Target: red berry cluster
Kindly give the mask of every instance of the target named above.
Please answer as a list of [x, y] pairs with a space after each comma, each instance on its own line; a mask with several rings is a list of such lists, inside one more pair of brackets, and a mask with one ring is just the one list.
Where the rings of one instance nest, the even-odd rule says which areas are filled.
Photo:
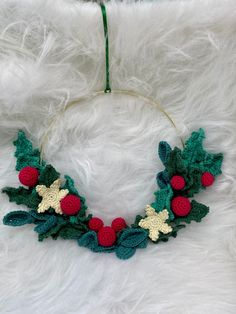
[[124, 219], [121, 217], [116, 218], [112, 221], [111, 226], [104, 226], [104, 222], [99, 218], [98, 217], [95, 217], [91, 218], [88, 225], [90, 229], [97, 232], [97, 236], [99, 245], [106, 247], [112, 246], [115, 243], [116, 239], [116, 233], [120, 231], [126, 227], [127, 225]]
[[[174, 214], [178, 216], [186, 216], [190, 213], [191, 209], [191, 204], [188, 198], [183, 196], [178, 196], [173, 198], [171, 204], [171, 208]], [[186, 183], [184, 178], [180, 175], [176, 175], [171, 178], [170, 183], [173, 189], [177, 191], [178, 191], [182, 190], [185, 186]], [[201, 177], [201, 183], [203, 187], [207, 187], [212, 185], [214, 182], [214, 176], [209, 172], [204, 172]]]
[[[79, 197], [75, 195], [69, 194], [68, 193], [60, 202], [60, 203], [63, 214], [68, 215], [74, 215], [78, 213], [81, 208], [81, 202]], [[19, 181], [24, 185], [29, 187], [33, 187], [37, 185], [39, 178], [39, 173], [38, 169], [30, 166], [27, 166], [20, 170], [19, 175]]]

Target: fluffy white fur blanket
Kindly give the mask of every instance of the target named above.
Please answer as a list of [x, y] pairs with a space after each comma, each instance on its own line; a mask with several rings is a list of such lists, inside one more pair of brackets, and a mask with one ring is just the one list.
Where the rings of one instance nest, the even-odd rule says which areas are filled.
[[[177, 238], [156, 246], [149, 245], [147, 249], [138, 251], [134, 257], [126, 261], [118, 260], [114, 254], [95, 254], [77, 245], [76, 241], [49, 240], [39, 243], [31, 225], [17, 228], [5, 227], [1, 222], [0, 251], [0, 312], [16, 314], [73, 314], [132, 314], [236, 314], [236, 136], [236, 43], [235, 39], [236, 23], [236, 0], [197, 0], [192, 1], [159, 1], [142, 3], [136, 2], [119, 3], [113, 1], [107, 4], [110, 42], [112, 88], [124, 88], [138, 91], [144, 95], [158, 99], [175, 120], [183, 138], [189, 136], [192, 130], [203, 127], [206, 132], [205, 148], [211, 151], [224, 153], [223, 175], [219, 177], [213, 187], [199, 194], [196, 199], [210, 206], [211, 211], [201, 224], [193, 223], [179, 233]], [[37, 146], [50, 121], [69, 100], [104, 88], [104, 39], [101, 12], [97, 3], [84, 3], [73, 0], [1, 0], [0, 5], [0, 187], [18, 185], [12, 142], [18, 129], [24, 129]], [[58, 123], [46, 149], [46, 159], [64, 174], [72, 176], [93, 213], [100, 216], [109, 224], [113, 217], [122, 215], [130, 222], [135, 214], [142, 212], [145, 205], [151, 202], [156, 188], [155, 175], [162, 168], [157, 155], [157, 145], [160, 140], [168, 140], [173, 145], [180, 145], [175, 131], [157, 109], [138, 100], [123, 96], [105, 95], [90, 102], [85, 102], [66, 113]], [[1, 195], [0, 218], [9, 211], [24, 208], [8, 202], [6, 195]]]

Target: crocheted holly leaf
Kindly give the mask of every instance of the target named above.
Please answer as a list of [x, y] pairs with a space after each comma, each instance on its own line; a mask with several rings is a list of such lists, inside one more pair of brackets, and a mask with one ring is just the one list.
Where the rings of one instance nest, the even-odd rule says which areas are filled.
[[169, 177], [172, 177], [173, 175], [180, 174], [183, 176], [187, 174], [188, 172], [186, 165], [183, 159], [182, 152], [179, 148], [176, 147], [170, 152], [168, 160], [166, 164], [166, 169], [169, 175]]
[[160, 233], [158, 240], [152, 243], [158, 244], [161, 240], [161, 242], [166, 242], [172, 237], [176, 238], [178, 231], [186, 227], [184, 226], [186, 225], [182, 224], [176, 225], [172, 223], [170, 223], [170, 224], [172, 228], [172, 232], [171, 232], [167, 234]]
[[188, 216], [175, 218], [173, 222], [176, 224], [174, 225], [178, 225], [181, 223], [189, 223], [192, 221], [200, 222], [202, 218], [203, 218], [207, 215], [209, 211], [209, 207], [206, 206], [206, 205], [196, 202], [198, 201], [192, 200], [191, 203], [191, 210]]
[[45, 185], [46, 187], [50, 187], [51, 184], [56, 180], [60, 178], [60, 174], [56, 171], [54, 167], [50, 165], [47, 165], [42, 171], [40, 174], [38, 182], [39, 185]]
[[46, 219], [47, 220], [37, 225], [34, 229], [34, 231], [40, 234], [43, 234], [47, 232], [52, 229], [55, 225], [57, 225], [58, 220], [56, 216], [50, 215], [52, 216], [50, 216]]
[[165, 168], [165, 170], [158, 173], [156, 178], [158, 186], [162, 189], [166, 188], [169, 184], [170, 179], [169, 176], [168, 172]]
[[202, 171], [207, 171], [211, 173], [215, 176], [221, 174], [221, 167], [223, 159], [223, 154], [220, 153], [216, 154], [212, 154], [205, 151], [203, 147], [203, 140], [205, 139], [205, 135], [204, 130], [200, 128], [197, 132], [192, 132], [191, 137], [186, 141], [184, 149], [183, 148], [182, 156], [186, 165], [187, 166], [197, 168], [201, 170]]
[[148, 233], [146, 230], [139, 228], [126, 228], [122, 233], [119, 238], [118, 240], [118, 244], [123, 246], [132, 248], [136, 247], [136, 248], [141, 246], [141, 247], [145, 246], [144, 243], [146, 243], [147, 245]]
[[38, 149], [33, 149], [32, 144], [26, 137], [24, 132], [19, 130], [17, 139], [13, 142], [16, 147], [15, 158], [16, 156], [17, 161], [16, 166], [16, 170], [19, 171], [23, 168], [27, 166], [31, 166], [39, 169], [40, 170], [44, 168], [45, 163], [44, 161], [40, 162], [40, 153]]
[[123, 246], [118, 246], [115, 250], [116, 256], [121, 259], [125, 260], [128, 259], [134, 255], [136, 251], [136, 248], [125, 247]]
[[11, 187], [7, 187], [2, 189], [2, 192], [7, 194], [10, 202], [14, 202], [18, 205], [24, 205], [32, 209], [37, 209], [41, 199], [38, 195], [36, 191], [31, 189], [27, 189], [23, 187], [15, 188]]
[[151, 207], [152, 207], [158, 212], [162, 211], [163, 209], [167, 209], [169, 216], [168, 220], [172, 220], [174, 217], [174, 215], [170, 207], [171, 200], [173, 196], [173, 191], [172, 189], [168, 184], [167, 188], [156, 191], [154, 194], [156, 197], [155, 203], [154, 201], [151, 205]]

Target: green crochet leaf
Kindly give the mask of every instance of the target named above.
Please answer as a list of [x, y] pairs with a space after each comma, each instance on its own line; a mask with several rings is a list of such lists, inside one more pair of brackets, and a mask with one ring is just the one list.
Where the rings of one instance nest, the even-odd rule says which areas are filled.
[[11, 226], [21, 226], [26, 224], [30, 224], [34, 222], [34, 219], [28, 212], [24, 211], [14, 211], [5, 215], [3, 219], [3, 223], [6, 225]]
[[27, 166], [31, 166], [39, 169], [40, 170], [44, 168], [45, 164], [45, 162], [40, 163], [40, 153], [38, 149], [33, 149], [32, 144], [26, 137], [24, 132], [19, 130], [17, 139], [13, 142], [16, 147], [15, 157], [17, 158], [16, 169], [18, 171]]
[[78, 241], [79, 246], [87, 247], [88, 248], [92, 250], [96, 249], [97, 246], [98, 248], [98, 243], [97, 236], [96, 232], [92, 231], [90, 231], [81, 236], [81, 237]]
[[173, 191], [171, 187], [169, 185], [167, 188], [159, 190], [154, 193], [156, 197], [156, 201], [151, 204], [152, 207], [158, 212], [162, 211], [163, 209], [167, 209], [169, 214], [169, 220], [172, 220], [174, 217], [174, 215], [172, 211], [171, 210], [171, 205], [170, 207], [172, 196], [173, 198]]
[[139, 228], [126, 228], [122, 233], [119, 239], [118, 243], [125, 247], [131, 248], [138, 247], [142, 242], [146, 241], [148, 237], [148, 233], [146, 230]]
[[46, 221], [41, 223], [34, 228], [34, 232], [35, 231], [40, 234], [43, 234], [47, 232], [53, 228], [51, 227], [54, 227], [57, 223], [57, 217], [52, 215], [52, 216], [49, 217]]
[[175, 147], [171, 152], [169, 155], [169, 158], [167, 163], [166, 164], [166, 169], [169, 175], [169, 177], [172, 177], [174, 175], [179, 174], [183, 176], [185, 174], [187, 174], [187, 169], [184, 162], [181, 150], [179, 148]]
[[189, 169], [189, 173], [183, 176], [185, 180], [186, 185], [184, 189], [181, 193], [183, 195], [188, 197], [192, 197], [192, 196], [200, 191], [201, 188], [202, 190], [201, 178], [202, 174], [201, 170], [192, 168], [193, 169]]
[[165, 166], [167, 162], [168, 161], [170, 152], [171, 152], [171, 148], [170, 146], [167, 142], [163, 141], [162, 140], [159, 144], [158, 150], [158, 154], [160, 159]]
[[59, 232], [63, 226], [67, 224], [67, 222], [61, 217], [57, 217], [57, 224], [46, 232], [38, 235], [38, 239], [39, 241], [43, 241], [46, 238], [52, 237], [53, 239], [57, 239], [58, 237]]
[[7, 194], [10, 202], [14, 202], [18, 205], [24, 205], [32, 209], [37, 209], [40, 202], [41, 202], [41, 198], [40, 198], [35, 190], [27, 189], [23, 187], [15, 188], [9, 187], [5, 187], [7, 188], [3, 188], [2, 192]]
[[190, 165], [197, 162], [197, 163], [203, 161], [205, 157], [206, 153], [203, 148], [202, 144], [205, 137], [205, 135], [204, 130], [200, 128], [197, 132], [192, 132], [192, 133], [189, 139], [185, 142], [185, 146], [182, 153], [183, 158], [187, 163], [187, 165]]
[[158, 173], [156, 178], [158, 185], [161, 188], [159, 189], [164, 189], [169, 185], [169, 181], [170, 181], [169, 175], [166, 169], [165, 170]]
[[62, 227], [57, 235], [64, 239], [78, 239], [82, 236], [84, 232], [83, 228], [75, 225], [74, 226], [70, 225], [66, 225]]
[[39, 178], [39, 183], [37, 184], [46, 185], [48, 187], [56, 180], [60, 178], [60, 174], [56, 171], [54, 167], [50, 165], [47, 165], [43, 170], [40, 175]]
[[168, 238], [174, 237], [174, 238], [176, 237], [179, 230], [186, 227], [185, 226], [184, 224], [177, 225], [171, 224], [172, 226], [172, 232], [171, 232], [167, 234], [160, 233], [158, 240], [152, 243], [158, 244], [156, 243], [162, 242], [166, 242], [170, 239]]
[[131, 227], [134, 228], [140, 228], [139, 225], [140, 220], [144, 218], [145, 217], [140, 216], [142, 215], [137, 215], [135, 218], [135, 220], [133, 224], [131, 224]]
[[178, 225], [181, 223], [189, 223], [192, 221], [200, 222], [202, 218], [203, 218], [207, 215], [209, 211], [209, 207], [206, 206], [206, 205], [196, 202], [198, 201], [192, 200], [191, 204], [192, 206], [191, 210], [189, 215], [185, 217], [181, 217], [175, 218], [173, 222], [176, 224], [174, 225]]
[[211, 173], [212, 175], [216, 176], [221, 174], [222, 173], [221, 168], [223, 160], [223, 155], [222, 153], [214, 154], [210, 154], [208, 153], [205, 158], [205, 159], [203, 163], [203, 171], [207, 171]]
[[129, 247], [125, 247], [121, 245], [117, 247], [115, 251], [117, 257], [124, 260], [128, 259], [134, 255], [136, 251], [136, 248]]

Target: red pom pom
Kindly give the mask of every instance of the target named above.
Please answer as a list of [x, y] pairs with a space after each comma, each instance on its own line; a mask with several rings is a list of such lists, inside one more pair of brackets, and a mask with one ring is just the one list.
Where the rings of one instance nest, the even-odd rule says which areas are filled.
[[173, 199], [171, 203], [171, 208], [175, 215], [176, 214], [178, 216], [187, 216], [191, 210], [191, 204], [188, 198], [182, 196], [178, 196]]
[[117, 217], [119, 218], [115, 218], [112, 222], [111, 227], [115, 230], [113, 231], [118, 232], [125, 228], [127, 226], [126, 221], [121, 217]]
[[178, 190], [182, 190], [185, 186], [185, 180], [182, 176], [176, 175], [172, 177], [170, 181], [170, 183], [173, 189]]
[[60, 202], [61, 208], [64, 214], [69, 215], [73, 215], [77, 214], [81, 207], [81, 202], [79, 197], [75, 195], [69, 194], [70, 195], [66, 195]]
[[213, 175], [209, 172], [205, 172], [202, 174], [201, 181], [202, 185], [205, 187], [211, 186], [214, 182], [214, 178], [215, 179]]
[[105, 226], [100, 229], [97, 236], [98, 237], [98, 241], [99, 245], [106, 247], [112, 246], [115, 243], [116, 239], [116, 234], [114, 230], [110, 227], [109, 226]]
[[102, 228], [104, 224], [102, 220], [101, 219], [97, 217], [94, 217], [89, 220], [89, 224], [88, 225], [90, 229], [94, 231], [98, 231]]
[[20, 171], [18, 176], [21, 183], [26, 186], [31, 187], [35, 186], [37, 184], [39, 175], [39, 171], [35, 168], [30, 166], [27, 166], [20, 170]]

